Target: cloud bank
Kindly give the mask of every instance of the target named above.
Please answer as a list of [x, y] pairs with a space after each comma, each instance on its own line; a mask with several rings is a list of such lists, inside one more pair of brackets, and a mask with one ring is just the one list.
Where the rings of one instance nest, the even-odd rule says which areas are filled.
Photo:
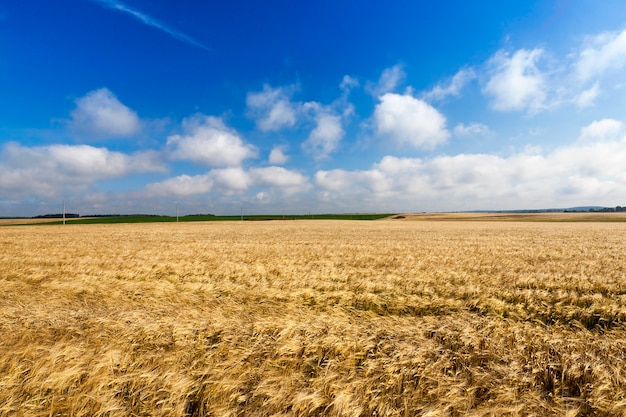
[[0, 190], [3, 195], [18, 198], [31, 195], [50, 197], [57, 197], [66, 189], [86, 190], [98, 181], [124, 177], [132, 174], [165, 172], [167, 168], [156, 151], [144, 151], [128, 155], [103, 148], [84, 145], [56, 145], [36, 147], [25, 147], [15, 143], [6, 143], [2, 149], [0, 156]]
[[[319, 170], [315, 176], [315, 183], [320, 189], [325, 200], [337, 207], [348, 207], [350, 201], [361, 201], [365, 203], [364, 209], [379, 209], [386, 207], [392, 211], [404, 211], [408, 207], [418, 207], [422, 210], [492, 209], [545, 208], [551, 207], [556, 201], [565, 206], [603, 203], [608, 205], [619, 204], [626, 192], [626, 138], [616, 138], [608, 140], [600, 140], [561, 147], [547, 154], [529, 151], [505, 156], [482, 154], [462, 154], [429, 158], [413, 158], [386, 156], [367, 170]], [[583, 130], [583, 134], [597, 128], [590, 126]], [[605, 129], [600, 129], [603, 137], [607, 137]]]

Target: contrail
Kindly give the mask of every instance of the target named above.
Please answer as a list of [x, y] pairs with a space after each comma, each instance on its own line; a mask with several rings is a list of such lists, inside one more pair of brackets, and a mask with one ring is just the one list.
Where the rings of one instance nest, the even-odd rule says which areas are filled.
[[181, 32], [177, 31], [141, 12], [130, 8], [119, 1], [115, 0], [90, 0], [104, 7], [126, 13], [147, 25], [158, 29], [165, 32], [176, 39], [209, 51], [209, 48]]

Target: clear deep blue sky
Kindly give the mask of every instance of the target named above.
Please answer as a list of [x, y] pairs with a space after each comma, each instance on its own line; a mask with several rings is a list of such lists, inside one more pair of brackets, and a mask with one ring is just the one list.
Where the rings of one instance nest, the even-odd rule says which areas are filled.
[[182, 213], [260, 213], [453, 211], [457, 210], [626, 205], [626, 8], [623, 1], [324, 1], [6, 0], [0, 4], [0, 217], [60, 212], [63, 200], [73, 213], [174, 213], [177, 203]]

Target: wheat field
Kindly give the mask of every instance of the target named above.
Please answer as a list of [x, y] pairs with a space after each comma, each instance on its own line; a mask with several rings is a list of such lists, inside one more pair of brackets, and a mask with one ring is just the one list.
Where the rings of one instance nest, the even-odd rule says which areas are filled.
[[591, 222], [443, 220], [415, 221], [408, 219], [377, 221], [297, 221], [40, 226], [2, 226], [0, 234], [0, 416], [570, 416], [626, 416], [626, 223]]

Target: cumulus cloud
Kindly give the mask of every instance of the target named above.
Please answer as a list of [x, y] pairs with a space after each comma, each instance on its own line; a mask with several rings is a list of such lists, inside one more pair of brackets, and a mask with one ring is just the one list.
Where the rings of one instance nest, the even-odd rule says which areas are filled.
[[390, 138], [398, 144], [403, 145], [408, 145], [418, 148], [430, 149], [446, 141], [450, 135], [446, 127], [446, 118], [429, 104], [408, 94], [403, 95], [388, 93], [380, 97], [380, 103], [376, 105], [373, 118], [377, 134]]
[[599, 140], [612, 139], [616, 138], [623, 128], [623, 123], [617, 120], [608, 118], [596, 121], [595, 121], [581, 129], [579, 140], [587, 140], [594, 139]]
[[273, 165], [281, 165], [286, 163], [290, 159], [285, 153], [287, 147], [284, 145], [274, 146], [269, 155], [268, 162]]
[[324, 110], [320, 110], [315, 116], [316, 127], [311, 132], [309, 136], [302, 146], [308, 152], [313, 154], [316, 159], [323, 159], [328, 157], [330, 153], [336, 150], [340, 141], [344, 135], [344, 131], [342, 125], [341, 117], [335, 114], [330, 113]]
[[240, 167], [230, 167], [226, 168], [214, 169], [207, 174], [212, 178], [219, 191], [223, 193], [229, 194], [246, 191], [251, 185], [250, 177], [246, 171]]
[[480, 136], [485, 136], [490, 134], [491, 132], [488, 126], [480, 123], [471, 123], [467, 125], [463, 124], [464, 123], [459, 123], [454, 129], [454, 134], [459, 137]]
[[250, 169], [249, 174], [253, 184], [259, 186], [264, 186], [276, 189], [278, 189], [287, 194], [292, 194], [310, 189], [310, 185], [307, 177], [296, 171], [285, 169], [284, 167], [270, 166], [271, 167], [255, 168]]
[[298, 172], [286, 169], [284, 167], [270, 166], [269, 167], [255, 168], [250, 169], [249, 173], [252, 178], [254, 183], [260, 185], [266, 185], [283, 187], [286, 186], [304, 186], [307, 182], [307, 178]]
[[[295, 87], [291, 86], [274, 88], [264, 84], [263, 91], [247, 94], [247, 109], [248, 115], [254, 118], [258, 129], [265, 132], [291, 128], [298, 126], [300, 130], [311, 129], [307, 138], [302, 144], [302, 148], [317, 159], [324, 159], [337, 149], [340, 142], [344, 135], [343, 122], [354, 114], [354, 107], [348, 100], [350, 90], [358, 85], [358, 80], [346, 75], [339, 86], [342, 92], [341, 96], [328, 105], [313, 101], [305, 102], [291, 100], [290, 96]], [[287, 158], [280, 148], [275, 148], [270, 155], [270, 163], [277, 164], [285, 163]]]
[[576, 63], [574, 64], [576, 73], [580, 80], [585, 81], [595, 78], [609, 70], [622, 69], [626, 64], [626, 30], [619, 32], [605, 32], [595, 36], [589, 37], [586, 40], [585, 45], [579, 54]]
[[[591, 107], [602, 92], [611, 90], [602, 84], [607, 75], [614, 74], [626, 67], [626, 30], [619, 32], [606, 32], [586, 37], [581, 46], [562, 60], [552, 56], [542, 48], [528, 49], [521, 49], [514, 52], [498, 51], [486, 64], [486, 81], [481, 91], [490, 98], [490, 108], [499, 111], [523, 111], [534, 114], [566, 104], [573, 104], [580, 109]], [[423, 95], [427, 97], [437, 89]]]
[[173, 135], [167, 138], [167, 144], [170, 148], [172, 159], [189, 160], [200, 165], [218, 167], [238, 166], [246, 159], [257, 156], [256, 147], [245, 143], [239, 135], [232, 129], [228, 128], [220, 118], [198, 114], [184, 120], [182, 125], [185, 133], [181, 135]]
[[193, 176], [185, 175], [181, 175], [176, 177], [170, 178], [160, 182], [148, 184], [146, 187], [146, 193], [151, 196], [186, 196], [196, 194], [201, 194], [209, 192], [213, 187], [213, 179], [208, 175], [197, 175]]
[[247, 171], [239, 167], [231, 167], [214, 169], [204, 174], [191, 176], [187, 175], [182, 175], [146, 185], [144, 194], [151, 196], [187, 196], [197, 194], [203, 194], [214, 191], [224, 195], [240, 194], [247, 191], [252, 187], [263, 187], [286, 194], [292, 194], [308, 190], [310, 186], [307, 177], [295, 171], [276, 166], [253, 168]]
[[296, 124], [298, 110], [296, 105], [290, 101], [290, 88], [273, 88], [268, 85], [264, 85], [261, 92], [248, 93], [246, 100], [249, 115], [256, 120], [256, 124], [259, 129], [263, 131], [277, 131], [286, 128], [291, 128]]
[[364, 193], [369, 193], [373, 196], [380, 196], [391, 189], [391, 181], [380, 170], [375, 169], [369, 170], [346, 171], [342, 169], [337, 169], [326, 171], [318, 171], [315, 176], [315, 183], [323, 189], [338, 192], [345, 190], [350, 190], [349, 193], [359, 192]]
[[134, 173], [163, 172], [167, 169], [162, 162], [158, 153], [151, 151], [134, 153], [130, 155], [111, 151], [107, 149], [85, 145], [54, 145], [39, 147], [25, 147], [15, 143], [6, 143], [3, 148], [0, 157], [0, 193], [17, 197], [31, 195], [37, 195], [51, 197], [58, 197], [59, 190], [68, 188], [75, 189], [83, 189], [96, 182], [102, 180], [122, 177]]
[[146, 197], [165, 196], [189, 196], [208, 193], [213, 191], [225, 195], [231, 195], [244, 192], [250, 187], [250, 180], [246, 171], [239, 167], [228, 167], [226, 168], [216, 168], [204, 174], [196, 175], [188, 175], [184, 174], [161, 181], [148, 184], [141, 194]]
[[512, 54], [502, 51], [497, 52], [489, 61], [490, 75], [489, 80], [483, 90], [491, 99], [490, 105], [494, 109], [500, 111], [525, 110], [534, 113], [544, 109], [547, 92], [546, 76], [536, 65], [544, 53], [541, 48], [531, 50], [521, 49]]
[[387, 93], [394, 92], [404, 81], [406, 77], [406, 74], [402, 66], [398, 64], [383, 71], [379, 79], [376, 83], [368, 83], [365, 88], [369, 93], [375, 97], [381, 96]]
[[[431, 158], [401, 158], [393, 156], [386, 156], [368, 170], [353, 171], [345, 170], [317, 171], [314, 181], [329, 204], [341, 204], [352, 201], [362, 201], [365, 209], [379, 210], [385, 208], [397, 211], [403, 207], [412, 207], [417, 210], [491, 209], [536, 208], [544, 207], [593, 204], [617, 204], [626, 192], [626, 168], [623, 163], [626, 158], [626, 138], [611, 140], [577, 143], [559, 148], [547, 154], [541, 154], [535, 150], [528, 150], [505, 157], [486, 154], [461, 154], [453, 156], [439, 156]], [[602, 133], [616, 130], [612, 123], [601, 123], [590, 128]]]
[[90, 92], [83, 97], [76, 100], [76, 107], [71, 113], [71, 118], [69, 122], [69, 127], [84, 139], [95, 139], [119, 137], [127, 137], [137, 133], [141, 128], [141, 123], [136, 113], [120, 102], [112, 92], [105, 88], [101, 88]]
[[423, 94], [422, 98], [427, 101], [442, 100], [449, 96], [459, 96], [462, 89], [469, 82], [477, 77], [476, 72], [470, 68], [463, 68], [456, 73], [450, 80], [438, 84], [431, 90]]

